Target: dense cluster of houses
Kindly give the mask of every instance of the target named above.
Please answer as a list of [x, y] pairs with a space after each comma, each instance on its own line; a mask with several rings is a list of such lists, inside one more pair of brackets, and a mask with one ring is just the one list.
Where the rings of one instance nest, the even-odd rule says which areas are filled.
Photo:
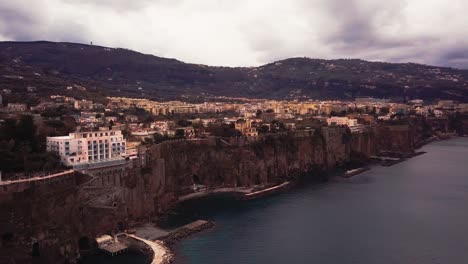
[[109, 97], [106, 104], [59, 95], [53, 95], [32, 106], [21, 103], [9, 103], [4, 106], [0, 100], [0, 110], [1, 118], [29, 114], [42, 121], [63, 121], [65, 116], [76, 124], [76, 130], [67, 135], [47, 137], [47, 149], [59, 153], [64, 164], [74, 167], [102, 163], [114, 164], [125, 159], [137, 156], [139, 152], [138, 148], [143, 144], [150, 143], [158, 136], [168, 139], [176, 137], [191, 138], [210, 136], [209, 126], [224, 125], [236, 131], [240, 135], [254, 139], [263, 133], [273, 133], [277, 131], [292, 131], [310, 128], [310, 120], [315, 121], [324, 126], [347, 126], [352, 133], [359, 133], [367, 126], [383, 120], [389, 120], [399, 115], [417, 114], [435, 118], [446, 118], [447, 114], [455, 112], [468, 112], [468, 105], [446, 100], [440, 101], [436, 104], [426, 104], [421, 100], [413, 100], [406, 103], [393, 103], [386, 99], [360, 98], [350, 102], [342, 101], [282, 101], [240, 98], [233, 98], [228, 102], [215, 102], [193, 103], [178, 101], [157, 102], [146, 99], [115, 97]]

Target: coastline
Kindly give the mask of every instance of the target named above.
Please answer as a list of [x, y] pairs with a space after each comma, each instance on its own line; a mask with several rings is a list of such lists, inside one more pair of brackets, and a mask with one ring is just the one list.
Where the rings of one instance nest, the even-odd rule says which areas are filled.
[[[291, 188], [294, 186], [293, 182], [287, 181], [277, 185], [257, 191], [253, 191], [249, 193], [236, 191], [221, 191], [231, 188], [220, 188], [221, 190], [217, 192], [213, 191], [202, 195], [191, 198], [196, 198], [207, 197], [213, 194], [220, 193], [231, 193], [239, 195], [241, 192], [241, 196], [240, 200], [251, 200], [259, 198], [270, 195], [270, 194], [277, 193], [287, 188]], [[416, 147], [414, 152], [407, 155], [389, 166], [406, 161], [414, 157], [416, 157], [427, 152], [422, 151], [416, 151], [427, 145], [436, 141], [444, 141], [452, 139], [457, 138], [457, 136], [452, 136], [447, 138], [443, 138], [433, 137], [421, 143]], [[341, 178], [350, 179], [362, 173], [373, 170], [372, 168], [367, 166], [372, 162], [368, 162], [365, 166], [349, 170], [342, 175], [341, 174]], [[176, 240], [172, 240], [170, 243], [171, 248], [175, 246], [180, 240], [188, 237], [197, 233], [201, 232], [203, 230], [199, 230], [191, 233], [188, 235]], [[173, 263], [176, 256], [170, 250], [172, 249], [168, 249], [172, 257], [169, 262], [163, 264]], [[387, 167], [390, 165], [387, 164], [380, 164], [380, 166]]]

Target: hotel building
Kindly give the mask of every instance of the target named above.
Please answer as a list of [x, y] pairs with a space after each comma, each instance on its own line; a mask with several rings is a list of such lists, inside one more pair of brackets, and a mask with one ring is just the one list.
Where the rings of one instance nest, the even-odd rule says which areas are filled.
[[87, 169], [89, 168], [116, 165], [125, 161], [126, 151], [126, 142], [120, 130], [99, 130], [101, 131], [71, 133], [67, 136], [51, 137], [47, 137], [47, 151], [54, 151], [58, 153], [63, 164], [71, 166], [75, 169]]

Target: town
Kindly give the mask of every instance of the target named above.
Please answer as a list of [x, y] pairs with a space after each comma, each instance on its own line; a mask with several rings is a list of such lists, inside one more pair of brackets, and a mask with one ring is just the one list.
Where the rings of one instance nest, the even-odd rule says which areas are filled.
[[382, 124], [405, 124], [405, 120], [412, 116], [424, 117], [425, 122], [436, 134], [427, 135], [441, 137], [458, 134], [463, 135], [466, 130], [467, 123], [463, 117], [468, 113], [468, 104], [447, 100], [426, 103], [422, 100], [411, 100], [405, 103], [366, 97], [352, 101], [284, 100], [274, 100], [220, 97], [201, 103], [194, 103], [179, 101], [154, 101], [142, 98], [108, 97], [105, 102], [74, 98], [62, 95], [51, 95], [43, 98], [34, 105], [16, 102], [3, 103], [1, 99], [11, 97], [11, 90], [4, 89], [0, 98], [0, 126], [1, 180], [6, 181], [45, 176], [51, 174], [70, 169], [89, 174], [98, 172], [105, 168], [124, 168], [145, 157], [148, 146], [171, 140], [197, 140], [212, 137], [228, 138], [233, 137], [244, 137], [248, 142], [253, 142], [267, 135], [304, 131], [312, 131], [329, 126], [344, 126], [352, 133], [363, 133], [367, 128]]

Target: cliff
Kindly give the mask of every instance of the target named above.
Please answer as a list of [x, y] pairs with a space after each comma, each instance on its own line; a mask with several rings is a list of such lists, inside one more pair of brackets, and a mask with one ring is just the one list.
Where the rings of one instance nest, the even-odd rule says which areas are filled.
[[416, 144], [416, 130], [411, 126], [382, 126], [370, 128], [362, 133], [352, 134], [345, 127], [326, 127], [316, 131], [305, 131], [266, 136], [253, 141], [243, 138], [217, 138], [170, 141], [150, 147], [141, 162], [134, 162], [124, 168], [109, 168], [89, 176], [71, 172], [65, 177], [57, 177], [50, 180], [40, 180], [23, 183], [3, 183], [0, 187], [0, 232], [2, 239], [0, 250], [0, 259], [5, 263], [26, 263], [34, 262], [55, 263], [59, 260], [72, 260], [78, 256], [80, 249], [85, 250], [92, 246], [92, 239], [98, 235], [124, 229], [129, 223], [154, 217], [175, 203], [178, 197], [189, 192], [192, 184], [202, 184], [211, 187], [234, 187], [276, 183], [299, 176], [316, 177], [319, 170], [329, 170], [349, 163], [353, 158], [370, 156], [382, 151], [411, 152]]

